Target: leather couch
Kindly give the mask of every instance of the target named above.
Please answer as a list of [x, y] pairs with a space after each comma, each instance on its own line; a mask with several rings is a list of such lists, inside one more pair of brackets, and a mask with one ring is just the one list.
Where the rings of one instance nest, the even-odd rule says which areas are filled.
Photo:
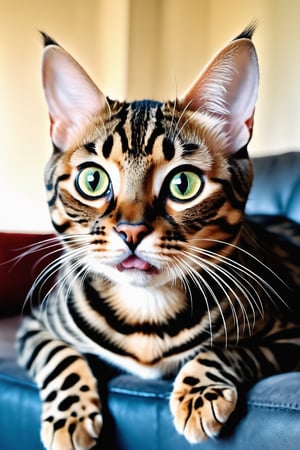
[[[40, 403], [36, 386], [16, 363], [14, 347], [15, 332], [18, 325], [22, 305], [25, 295], [36, 273], [35, 259], [40, 257], [42, 262], [46, 263], [44, 256], [39, 252], [38, 256], [30, 255], [22, 259], [16, 264], [0, 264], [0, 419], [0, 450], [42, 450], [39, 435]], [[168, 403], [173, 382], [164, 380], [146, 381], [127, 374], [109, 374], [104, 394], [103, 393], [105, 422], [100, 448], [104, 450], [191, 450], [191, 446], [174, 429]], [[228, 449], [235, 450], [300, 450], [300, 372], [272, 376], [260, 381], [245, 395], [238, 413], [228, 425], [221, 437], [192, 447], [201, 450]], [[247, 213], [251, 215], [284, 215], [300, 224], [300, 152], [290, 152], [284, 154], [258, 158], [254, 161], [256, 174], [255, 181], [247, 206]], [[40, 235], [8, 233], [0, 233], [0, 263], [16, 257], [21, 248], [45, 237]], [[95, 372], [100, 371], [96, 361]]]

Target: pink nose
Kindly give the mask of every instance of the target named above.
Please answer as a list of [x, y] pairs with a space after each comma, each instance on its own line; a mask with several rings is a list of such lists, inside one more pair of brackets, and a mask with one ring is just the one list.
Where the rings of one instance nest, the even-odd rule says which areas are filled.
[[142, 223], [133, 224], [125, 222], [120, 222], [115, 228], [115, 230], [127, 244], [129, 248], [133, 251], [139, 244], [145, 236], [151, 232], [151, 228], [148, 226]]

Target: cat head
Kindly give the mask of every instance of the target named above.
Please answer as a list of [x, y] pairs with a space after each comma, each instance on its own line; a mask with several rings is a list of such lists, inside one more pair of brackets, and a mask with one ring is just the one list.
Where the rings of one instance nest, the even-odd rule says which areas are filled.
[[87, 269], [105, 276], [113, 281], [136, 284], [141, 286], [165, 283], [203, 269], [199, 261], [199, 249], [207, 253], [207, 259], [212, 258], [213, 249], [218, 245], [230, 251], [239, 234], [245, 204], [252, 181], [252, 171], [246, 148], [252, 134], [254, 111], [258, 87], [258, 67], [255, 49], [251, 39], [253, 29], [249, 27], [215, 56], [187, 91], [178, 99], [162, 103], [148, 100], [129, 103], [110, 100], [102, 93], [80, 65], [61, 47], [46, 35], [43, 59], [43, 85], [51, 123], [50, 132], [54, 150], [46, 169], [46, 183], [52, 220], [55, 228], [62, 236], [66, 248], [73, 251]]

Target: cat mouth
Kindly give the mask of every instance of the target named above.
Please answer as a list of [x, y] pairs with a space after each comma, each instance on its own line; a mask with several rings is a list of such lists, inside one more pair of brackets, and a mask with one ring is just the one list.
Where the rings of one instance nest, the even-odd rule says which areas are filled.
[[116, 266], [117, 270], [121, 272], [128, 270], [138, 270], [152, 274], [158, 273], [158, 269], [154, 267], [154, 266], [142, 259], [134, 255], [127, 258]]

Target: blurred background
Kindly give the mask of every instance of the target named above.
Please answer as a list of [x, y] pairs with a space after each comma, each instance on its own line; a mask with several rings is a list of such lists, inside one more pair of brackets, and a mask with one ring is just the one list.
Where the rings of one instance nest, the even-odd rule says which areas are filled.
[[39, 30], [45, 31], [70, 52], [83, 66], [103, 92], [112, 98], [125, 99], [150, 98], [164, 100], [175, 97], [184, 91], [215, 52], [243, 30], [253, 20], [257, 20], [258, 26], [254, 39], [259, 57], [261, 77], [260, 92], [256, 112], [254, 135], [249, 148], [251, 156], [262, 155], [300, 149], [300, 0], [50, 0], [0, 0], [0, 129], [1, 135], [0, 158], [0, 230], [46, 231], [51, 229], [45, 198], [43, 183], [43, 169], [51, 151], [47, 111], [41, 87], [40, 69], [42, 48]]

